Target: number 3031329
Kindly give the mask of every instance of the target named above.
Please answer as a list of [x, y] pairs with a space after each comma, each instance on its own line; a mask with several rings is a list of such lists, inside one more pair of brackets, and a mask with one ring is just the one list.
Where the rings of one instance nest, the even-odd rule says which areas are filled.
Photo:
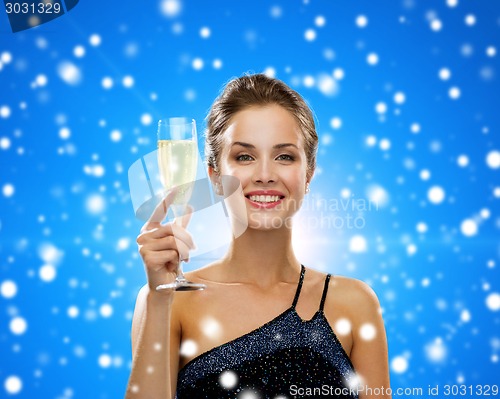
[[49, 3], [41, 2], [36, 4], [34, 3], [29, 3], [25, 2], [21, 3], [16, 3], [7, 2], [5, 5], [7, 14], [32, 14], [36, 15], [43, 14], [58, 14], [63, 11], [60, 3]]
[[458, 396], [497, 396], [499, 393], [499, 389], [498, 385], [444, 385], [444, 395], [457, 397]]

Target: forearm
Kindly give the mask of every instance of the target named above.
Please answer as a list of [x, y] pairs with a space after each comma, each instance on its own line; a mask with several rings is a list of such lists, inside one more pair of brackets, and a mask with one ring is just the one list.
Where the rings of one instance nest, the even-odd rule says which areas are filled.
[[133, 346], [134, 348], [132, 368], [126, 394], [125, 399], [171, 399], [170, 362], [170, 321], [173, 293], [165, 293], [148, 292], [146, 297], [144, 310], [140, 324], [139, 332]]

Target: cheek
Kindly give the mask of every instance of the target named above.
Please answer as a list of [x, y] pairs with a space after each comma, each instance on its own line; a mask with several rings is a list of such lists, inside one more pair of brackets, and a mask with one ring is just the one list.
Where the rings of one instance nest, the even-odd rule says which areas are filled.
[[251, 179], [251, 168], [246, 168], [236, 167], [226, 162], [227, 163], [221, 163], [220, 167], [220, 171], [221, 175], [226, 175], [233, 176], [239, 179], [242, 184], [250, 179]]
[[301, 169], [295, 169], [291, 170], [284, 175], [283, 178], [290, 190], [302, 192], [305, 188], [306, 184], [306, 173]]

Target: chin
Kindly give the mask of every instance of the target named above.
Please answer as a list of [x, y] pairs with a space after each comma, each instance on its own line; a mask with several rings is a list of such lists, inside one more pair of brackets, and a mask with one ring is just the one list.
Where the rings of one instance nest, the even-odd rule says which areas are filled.
[[292, 225], [292, 216], [284, 217], [276, 215], [264, 215], [254, 214], [250, 213], [248, 220], [248, 228], [250, 229], [264, 231], [269, 231], [285, 229], [291, 229]]

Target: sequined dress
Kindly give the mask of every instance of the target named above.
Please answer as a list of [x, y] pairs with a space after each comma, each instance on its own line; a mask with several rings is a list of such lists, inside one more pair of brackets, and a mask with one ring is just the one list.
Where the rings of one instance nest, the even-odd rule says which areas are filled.
[[230, 398], [242, 399], [327, 398], [358, 398], [356, 391], [349, 389], [349, 380], [355, 376], [355, 370], [349, 358], [324, 315], [323, 309], [331, 276], [327, 274], [319, 308], [312, 318], [306, 321], [302, 320], [296, 311], [297, 304], [305, 275], [305, 267], [302, 266], [297, 290], [291, 307], [264, 325], [244, 335], [210, 350], [191, 360], [179, 371], [176, 398], [181, 399], [210, 398], [217, 399]]

